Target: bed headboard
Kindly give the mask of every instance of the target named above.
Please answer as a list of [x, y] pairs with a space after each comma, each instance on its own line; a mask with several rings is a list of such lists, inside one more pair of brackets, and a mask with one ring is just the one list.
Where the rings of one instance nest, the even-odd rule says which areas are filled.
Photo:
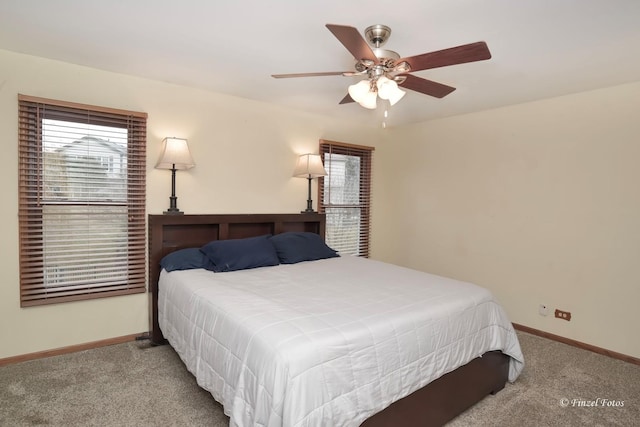
[[161, 344], [165, 342], [164, 338], [158, 324], [158, 282], [160, 274], [160, 260], [169, 253], [179, 249], [195, 247], [200, 247], [213, 240], [221, 240], [234, 239], [258, 236], [266, 234], [277, 234], [289, 231], [303, 231], [316, 233], [324, 238], [325, 232], [325, 215], [316, 213], [303, 213], [299, 214], [242, 214], [208, 215], [148, 215], [149, 278], [151, 341], [155, 344]]

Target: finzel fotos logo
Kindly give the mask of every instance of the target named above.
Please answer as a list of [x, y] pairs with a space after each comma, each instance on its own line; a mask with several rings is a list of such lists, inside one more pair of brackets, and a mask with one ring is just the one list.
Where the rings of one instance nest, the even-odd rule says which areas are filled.
[[625, 401], [623, 400], [616, 400], [598, 397], [598, 398], [590, 400], [588, 399], [575, 399], [562, 398], [559, 402], [560, 406], [565, 407], [624, 407]]

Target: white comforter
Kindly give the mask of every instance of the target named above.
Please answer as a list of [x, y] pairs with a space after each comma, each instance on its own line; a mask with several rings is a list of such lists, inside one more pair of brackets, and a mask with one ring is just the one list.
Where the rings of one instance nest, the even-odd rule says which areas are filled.
[[515, 332], [501, 307], [487, 290], [475, 285], [357, 257], [342, 257], [331, 259], [218, 274], [203, 270], [162, 272], [159, 287], [159, 323], [163, 333], [202, 387], [210, 391], [230, 418], [230, 426], [356, 426], [397, 400], [490, 350], [500, 350], [512, 357], [508, 380], [514, 381], [523, 368], [523, 358]]

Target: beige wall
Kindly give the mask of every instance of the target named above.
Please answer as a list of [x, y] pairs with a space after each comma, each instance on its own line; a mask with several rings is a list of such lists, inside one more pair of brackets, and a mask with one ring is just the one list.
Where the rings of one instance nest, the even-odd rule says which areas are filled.
[[[376, 172], [385, 176], [382, 198], [391, 208], [380, 209], [378, 219], [395, 225], [376, 230], [374, 244], [376, 257], [422, 270], [474, 282], [491, 289], [505, 307], [512, 321], [528, 326], [640, 358], [639, 312], [640, 287], [640, 82], [616, 87], [428, 122], [388, 132], [381, 148], [389, 156]], [[572, 312], [571, 322], [538, 315], [540, 303]]]
[[[0, 358], [139, 333], [148, 330], [147, 295], [141, 295], [20, 309], [18, 288], [17, 177], [17, 93], [148, 112], [148, 213], [161, 213], [168, 205], [170, 173], [154, 169], [163, 136], [187, 137], [197, 166], [177, 175], [178, 207], [189, 213], [296, 212], [305, 207], [306, 181], [290, 177], [297, 153], [316, 151], [319, 138], [374, 146], [373, 257], [477, 283], [492, 290], [515, 322], [640, 358], [637, 305], [640, 300], [640, 271], [635, 265], [640, 257], [640, 196], [639, 139], [640, 83], [450, 118], [397, 129], [358, 128], [352, 124], [278, 108], [272, 105], [0, 51], [0, 143], [8, 163], [0, 169], [5, 205], [0, 212], [0, 271]], [[539, 303], [573, 312], [570, 323], [537, 314]]]
[[377, 128], [359, 128], [352, 124], [278, 108], [267, 104], [131, 77], [4, 51], [0, 51], [0, 142], [6, 162], [0, 170], [5, 205], [0, 211], [0, 270], [2, 274], [0, 285], [0, 358], [8, 357], [148, 331], [147, 294], [22, 309], [19, 304], [17, 189], [17, 93], [102, 106], [148, 112], [148, 167], [148, 213], [158, 214], [168, 207], [170, 191], [170, 171], [154, 170], [163, 137], [172, 136], [187, 138], [196, 165], [194, 169], [177, 173], [178, 208], [188, 213], [295, 213], [306, 207], [307, 189], [305, 180], [291, 177], [298, 153], [317, 152], [319, 138], [376, 146]]

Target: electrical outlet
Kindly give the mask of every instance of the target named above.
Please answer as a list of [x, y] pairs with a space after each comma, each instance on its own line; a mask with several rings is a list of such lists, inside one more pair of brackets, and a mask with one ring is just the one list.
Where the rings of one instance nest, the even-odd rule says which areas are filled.
[[570, 321], [571, 317], [571, 313], [567, 311], [564, 311], [556, 309], [555, 312], [555, 317], [569, 321]]
[[549, 314], [549, 310], [547, 306], [543, 304], [540, 304], [539, 307], [539, 314], [542, 316], [546, 316]]

